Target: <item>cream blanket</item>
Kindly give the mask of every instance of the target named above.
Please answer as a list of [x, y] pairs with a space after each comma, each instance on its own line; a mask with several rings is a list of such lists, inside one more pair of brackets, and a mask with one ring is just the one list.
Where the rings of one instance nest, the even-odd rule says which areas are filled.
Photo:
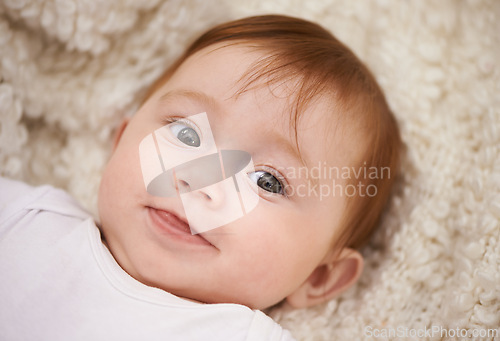
[[[495, 0], [411, 0], [407, 1], [391, 0], [310, 0], [237, 1], [225, 0], [0, 0], [0, 174], [36, 184], [49, 183], [65, 188], [95, 212], [99, 174], [108, 156], [112, 132], [124, 115], [134, 111], [138, 96], [196, 35], [214, 23], [258, 13], [285, 13], [316, 21], [328, 28], [355, 51], [373, 70], [386, 93], [400, 124], [405, 145], [404, 175], [380, 230], [364, 252], [368, 266], [358, 285], [338, 299], [312, 309], [290, 311], [284, 308], [275, 309], [270, 313], [300, 340], [361, 340], [388, 334], [390, 340], [419, 334], [428, 339], [454, 339], [466, 329], [484, 336], [487, 329], [500, 327], [500, 2]], [[433, 326], [438, 333], [422, 334]]]

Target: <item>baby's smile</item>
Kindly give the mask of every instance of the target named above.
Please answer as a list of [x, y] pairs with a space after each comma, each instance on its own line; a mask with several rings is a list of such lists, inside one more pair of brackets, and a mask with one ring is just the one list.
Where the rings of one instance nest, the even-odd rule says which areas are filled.
[[149, 218], [151, 227], [154, 233], [158, 234], [159, 239], [165, 238], [169, 240], [173, 238], [179, 241], [197, 245], [214, 246], [209, 242], [200, 234], [192, 234], [190, 227], [186, 220], [180, 217], [171, 211], [167, 210], [158, 209], [150, 207], [149, 210]]

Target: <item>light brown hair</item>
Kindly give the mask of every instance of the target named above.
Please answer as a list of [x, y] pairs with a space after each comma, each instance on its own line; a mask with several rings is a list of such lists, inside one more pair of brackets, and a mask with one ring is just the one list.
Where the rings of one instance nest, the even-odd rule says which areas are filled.
[[367, 169], [389, 169], [389, 177], [350, 179], [351, 184], [373, 185], [377, 190], [377, 196], [357, 196], [347, 200], [347, 209], [344, 213], [341, 232], [334, 241], [334, 246], [358, 248], [364, 244], [375, 229], [390, 195], [392, 185], [397, 175], [401, 142], [398, 127], [385, 99], [384, 95], [370, 71], [350, 50], [330, 33], [320, 26], [305, 20], [281, 15], [267, 15], [246, 18], [218, 25], [200, 36], [172, 66], [165, 71], [146, 93], [146, 99], [162, 86], [188, 57], [205, 48], [220, 43], [231, 45], [241, 44], [263, 51], [265, 56], [254, 65], [244, 77], [246, 81], [240, 92], [245, 91], [258, 80], [265, 78], [267, 84], [292, 80], [296, 81], [294, 108], [290, 112], [296, 138], [298, 121], [305, 107], [318, 95], [328, 95], [338, 104], [334, 115], [341, 115], [361, 130], [362, 141], [356, 141], [364, 147], [362, 156], [354, 166]]

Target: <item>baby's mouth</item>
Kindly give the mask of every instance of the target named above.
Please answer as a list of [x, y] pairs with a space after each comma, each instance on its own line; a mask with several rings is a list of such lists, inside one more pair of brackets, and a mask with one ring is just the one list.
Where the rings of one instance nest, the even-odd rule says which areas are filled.
[[196, 244], [213, 245], [200, 234], [192, 234], [190, 227], [187, 220], [175, 214], [174, 212], [166, 210], [154, 208], [155, 207], [148, 207], [148, 212], [152, 221], [156, 227], [160, 230], [162, 234], [166, 234], [171, 236], [175, 236], [182, 240], [190, 242]]
[[159, 218], [166, 222], [166, 223], [171, 225], [181, 232], [185, 232], [191, 234], [191, 230], [189, 225], [186, 220], [182, 219], [176, 215], [168, 211], [161, 210], [157, 209], [159, 210], [155, 210]]

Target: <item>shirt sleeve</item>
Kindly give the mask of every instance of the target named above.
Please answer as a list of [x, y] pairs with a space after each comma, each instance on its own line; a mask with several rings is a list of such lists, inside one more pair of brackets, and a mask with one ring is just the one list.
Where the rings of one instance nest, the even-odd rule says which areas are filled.
[[27, 195], [34, 190], [34, 188], [22, 182], [5, 178], [0, 176], [0, 212], [4, 210], [6, 206], [14, 202], [18, 199], [22, 197]]
[[255, 314], [251, 324], [249, 332], [247, 336], [246, 341], [261, 341], [265, 340], [274, 341], [296, 341], [292, 336], [288, 330], [285, 330], [278, 324], [268, 316], [260, 311], [255, 311]]

